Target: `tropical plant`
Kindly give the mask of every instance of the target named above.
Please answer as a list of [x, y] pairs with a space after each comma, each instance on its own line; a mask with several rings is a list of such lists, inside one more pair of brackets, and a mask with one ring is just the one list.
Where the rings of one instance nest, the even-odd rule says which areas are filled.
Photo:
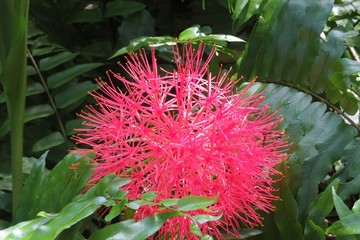
[[[1, 85], [0, 102], [1, 113], [0, 134], [1, 141], [0, 202], [1, 228], [5, 228], [0, 234], [4, 239], [79, 239], [142, 239], [154, 235], [169, 218], [179, 216], [195, 216], [189, 231], [204, 239], [211, 239], [200, 231], [202, 223], [218, 220], [219, 215], [195, 215], [184, 210], [183, 205], [194, 203], [194, 209], [211, 207], [216, 201], [216, 197], [197, 196], [192, 199], [177, 200], [167, 199], [160, 207], [168, 208], [168, 213], [151, 216], [135, 223], [130, 219], [139, 205], [159, 204], [154, 201], [156, 193], [150, 192], [134, 203], [119, 187], [126, 187], [127, 180], [109, 174], [91, 188], [87, 187], [87, 182], [92, 173], [88, 165], [89, 158], [64, 154], [75, 146], [70, 137], [82, 125], [76, 114], [94, 101], [86, 93], [96, 88], [95, 78], [103, 75], [107, 68], [115, 68], [114, 61], [124, 62], [123, 55], [151, 46], [156, 50], [160, 67], [167, 70], [173, 68], [172, 47], [175, 43], [202, 42], [208, 45], [207, 55], [214, 44], [218, 50], [210, 65], [210, 71], [215, 74], [221, 69], [229, 69], [233, 80], [243, 76], [239, 90], [246, 88], [249, 95], [261, 93], [265, 96], [263, 103], [269, 105], [284, 118], [280, 127], [289, 139], [288, 159], [277, 167], [285, 177], [275, 183], [281, 201], [273, 202], [276, 210], [268, 214], [262, 212], [263, 226], [253, 229], [241, 225], [240, 234], [245, 239], [358, 239], [360, 235], [359, 195], [360, 191], [360, 141], [359, 137], [360, 63], [359, 53], [360, 47], [360, 2], [356, 0], [297, 1], [291, 0], [166, 1], [124, 0], [100, 1], [70, 0], [66, 1], [34, 0], [30, 2], [28, 22], [27, 1], [1, 1], [0, 6], [0, 44], [0, 81]], [[24, 168], [22, 168], [22, 141], [27, 158], [23, 158]], [[50, 148], [46, 162], [41, 153]], [[136, 235], [139, 231], [140, 224], [145, 235]], [[28, 60], [26, 88], [26, 55]], [[257, 83], [247, 85], [254, 77]], [[26, 180], [22, 191], [23, 172]], [[25, 121], [23, 136], [22, 127]]]

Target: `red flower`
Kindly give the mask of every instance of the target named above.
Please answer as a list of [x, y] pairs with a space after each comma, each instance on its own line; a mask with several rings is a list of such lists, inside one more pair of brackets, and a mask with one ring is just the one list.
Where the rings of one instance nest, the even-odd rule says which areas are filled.
[[[91, 178], [92, 182], [98, 182], [105, 174], [114, 173], [133, 180], [127, 185], [128, 197], [137, 200], [145, 191], [156, 191], [158, 195], [156, 202], [168, 198], [178, 198], [189, 195], [204, 196], [214, 196], [219, 194], [219, 201], [209, 208], [224, 216], [221, 220], [202, 224], [200, 229], [205, 233], [210, 233], [221, 239], [220, 228], [236, 234], [240, 221], [248, 226], [257, 226], [262, 220], [255, 208], [267, 212], [274, 209], [270, 202], [278, 198], [272, 194], [275, 190], [272, 186], [274, 174], [281, 174], [273, 168], [285, 158], [284, 149], [287, 144], [282, 137], [282, 131], [276, 129], [281, 120], [278, 115], [270, 112], [268, 105], [260, 105], [264, 98], [258, 94], [249, 96], [247, 88], [239, 93], [233, 93], [235, 82], [229, 81], [227, 73], [214, 76], [209, 73], [208, 65], [215, 52], [213, 48], [208, 58], [203, 61], [205, 47], [201, 43], [196, 52], [190, 44], [184, 46], [184, 51], [180, 52], [177, 46], [174, 50], [174, 58], [177, 69], [172, 72], [158, 69], [154, 48], [151, 52], [151, 63], [147, 58], [144, 50], [130, 55], [125, 66], [121, 65], [131, 80], [110, 71], [108, 75], [109, 79], [115, 78], [126, 86], [122, 89], [112, 83], [106, 84], [102, 82], [101, 91], [93, 94], [98, 104], [94, 107], [89, 105], [88, 110], [80, 115], [85, 119], [85, 129], [77, 129], [81, 132], [75, 138], [79, 143], [88, 145], [93, 149], [82, 149], [83, 154], [93, 150], [96, 154], [94, 173]], [[176, 217], [165, 224], [160, 231], [163, 236], [192, 239], [197, 237], [189, 232], [190, 220], [182, 217]], [[157, 207], [146, 206], [139, 209], [134, 216], [137, 220], [158, 212]], [[198, 211], [193, 214], [202, 213]]]

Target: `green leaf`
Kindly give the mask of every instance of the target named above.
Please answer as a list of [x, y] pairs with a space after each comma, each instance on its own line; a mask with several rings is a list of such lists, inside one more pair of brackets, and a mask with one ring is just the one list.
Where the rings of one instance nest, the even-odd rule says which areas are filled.
[[33, 82], [35, 83], [28, 84], [26, 91], [26, 96], [30, 96], [35, 95], [41, 93], [43, 93], [45, 91], [43, 86], [39, 83], [37, 82]]
[[69, 136], [77, 133], [75, 129], [77, 129], [83, 127], [82, 122], [83, 124], [84, 120], [80, 118], [75, 118], [77, 119], [70, 120], [65, 123], [65, 130], [67, 135]]
[[[21, 198], [20, 203], [15, 215], [16, 217], [16, 222], [27, 220], [35, 217], [40, 210], [47, 212], [58, 212], [86, 187], [87, 181], [91, 174], [90, 167], [87, 159], [75, 154], [69, 154], [61, 161], [55, 167], [45, 178], [45, 170], [44, 168], [46, 155], [43, 155], [41, 159], [36, 161], [32, 171], [24, 187], [24, 191]], [[74, 170], [74, 166], [76, 166], [76, 171]]]
[[121, 39], [122, 43], [127, 44], [132, 40], [140, 37], [147, 36], [151, 36], [155, 35], [154, 28], [155, 21], [154, 20], [149, 12], [145, 9], [137, 13], [131, 15], [127, 17], [122, 21], [121, 25], [118, 30], [119, 34], [121, 35]]
[[159, 230], [162, 225], [166, 222], [166, 220], [177, 215], [177, 212], [167, 212], [156, 215], [142, 219], [141, 221], [135, 222], [133, 220], [129, 220], [113, 224], [95, 232], [88, 240], [108, 240], [112, 239], [121, 240], [126, 240], [130, 239], [135, 240], [142, 240], [147, 238], [151, 236]]
[[360, 213], [360, 199], [356, 201], [353, 206], [351, 211], [355, 213]]
[[103, 196], [99, 196], [93, 199], [81, 202], [74, 202], [70, 203], [63, 208], [60, 213], [48, 222], [47, 221], [46, 226], [39, 229], [41, 231], [36, 231], [32, 234], [31, 239], [53, 239], [57, 236], [64, 230], [70, 227], [78, 222], [94, 213], [106, 200]]
[[203, 209], [213, 204], [218, 200], [219, 196], [220, 195], [218, 195], [213, 197], [199, 196], [188, 196], [180, 198], [177, 204], [177, 210], [180, 211], [190, 211], [199, 209]]
[[334, 223], [326, 230], [326, 234], [334, 234], [337, 236], [341, 236], [356, 235], [360, 234], [360, 213], [355, 213], [350, 215], [349, 215]]
[[108, 215], [105, 216], [104, 220], [106, 221], [110, 221], [116, 217], [119, 216], [122, 211], [125, 207], [127, 203], [128, 200], [126, 199], [122, 199], [122, 200], [112, 207]]
[[49, 116], [53, 114], [54, 113], [53, 110], [50, 105], [46, 104], [42, 104], [40, 105], [36, 105], [25, 109], [25, 112], [24, 123], [37, 119]]
[[257, 76], [262, 79], [268, 79], [274, 81], [278, 81], [293, 82], [299, 84], [305, 84], [308, 79], [308, 75], [319, 50], [320, 34], [324, 27], [327, 19], [331, 12], [333, 4], [333, 0], [315, 1], [310, 0], [298, 1], [264, 1], [260, 15], [260, 19], [251, 33], [248, 44], [240, 63], [240, 72], [244, 75], [245, 79], [251, 79]]
[[89, 81], [84, 81], [86, 82], [82, 82], [75, 85], [70, 86], [63, 91], [54, 96], [55, 100], [56, 106], [60, 109], [67, 107], [83, 98], [88, 95], [88, 92], [95, 90], [98, 86]]
[[[26, 108], [24, 114], [24, 123], [37, 119], [49, 116], [53, 114], [54, 112], [50, 105], [46, 104], [40, 104], [42, 105], [37, 105]], [[4, 136], [4, 135], [10, 131], [10, 122], [8, 119], [1, 125], [0, 130], [0, 137]]]
[[[37, 199], [33, 196], [40, 191], [43, 180], [47, 174], [45, 167], [45, 160], [48, 152], [45, 152], [40, 158], [35, 161], [32, 169], [28, 178], [26, 179], [22, 193], [22, 196], [18, 207], [16, 210], [16, 214], [14, 214], [14, 222], [18, 222], [29, 219], [29, 218], [24, 215], [27, 215], [29, 210], [28, 206], [32, 206], [37, 204]], [[32, 217], [36, 216], [34, 214]]]
[[334, 206], [335, 206], [338, 216], [339, 216], [341, 220], [342, 218], [352, 214], [352, 212], [350, 210], [342, 200], [336, 193], [336, 191], [334, 187], [333, 187], [332, 191], [333, 197]]
[[80, 64], [56, 73], [52, 75], [47, 78], [47, 82], [50, 89], [53, 89], [63, 85], [64, 84], [72, 80], [73, 80], [78, 76], [82, 75], [82, 74], [87, 72], [100, 66], [104, 64], [100, 63], [88, 63], [86, 64]]
[[[296, 201], [294, 197], [291, 192], [289, 185], [288, 178], [285, 178], [278, 182], [276, 182], [274, 187], [278, 189], [277, 193], [281, 200], [273, 202], [275, 207], [276, 207], [276, 211], [274, 213], [274, 217], [275, 223], [279, 231], [281, 239], [290, 239], [294, 240], [296, 239], [303, 240], [303, 229], [301, 225], [298, 220], [298, 210]], [[289, 175], [287, 163], [285, 162], [279, 164], [278, 168], [285, 176]]]
[[179, 200], [178, 198], [168, 198], [170, 199], [165, 199], [160, 202], [159, 204], [160, 204], [166, 207], [171, 207], [177, 205], [177, 204]]
[[34, 152], [38, 152], [46, 150], [61, 144], [65, 142], [65, 140], [61, 133], [59, 132], [53, 132], [35, 142], [32, 148], [33, 153]]
[[13, 226], [0, 231], [0, 239], [5, 240], [13, 240], [17, 239], [28, 240], [32, 240], [31, 238], [31, 234], [38, 229], [51, 220], [48, 218], [38, 218], [36, 219], [35, 219], [24, 222], [19, 223]]
[[147, 6], [142, 3], [136, 1], [122, 0], [112, 0], [114, 1], [110, 1], [106, 4], [105, 17], [122, 16], [124, 16], [132, 14], [140, 11], [144, 9]]
[[193, 222], [191, 222], [190, 227], [190, 232], [198, 236], [198, 237], [202, 237], [203, 235], [198, 225]]
[[245, 0], [234, 0], [232, 4], [232, 12], [233, 28], [233, 32], [238, 32], [243, 26], [246, 21], [247, 21], [261, 10], [260, 6], [263, 1], [264, 0], [251, 0], [253, 1]]
[[156, 192], [152, 191], [148, 192], [146, 192], [142, 195], [142, 199], [148, 201], [153, 201], [157, 196]]
[[149, 203], [148, 201], [142, 200], [136, 200], [134, 201], [133, 201], [129, 203], [127, 203], [127, 207], [134, 210], [138, 210], [141, 206], [146, 205], [150, 204]]
[[48, 57], [44, 58], [39, 61], [39, 66], [41, 71], [46, 71], [54, 68], [58, 66], [75, 58], [78, 54], [79, 53], [65, 52], [61, 52], [61, 53]]
[[310, 209], [308, 217], [306, 222], [305, 229], [305, 235], [306, 239], [318, 239], [320, 234], [322, 235], [321, 239], [325, 240], [324, 233], [328, 225], [324, 220], [325, 218], [331, 211], [334, 207], [332, 192], [332, 188], [337, 188], [339, 183], [339, 179], [335, 179], [325, 190], [325, 191], [318, 195], [318, 196], [312, 203], [309, 208]]
[[77, 196], [81, 199], [90, 199], [97, 196], [107, 196], [111, 197], [118, 196], [119, 191], [123, 191], [119, 189], [129, 183], [132, 180], [125, 178], [120, 178], [116, 176], [116, 175], [112, 173], [107, 175], [100, 180], [96, 185], [96, 187], [93, 187], [89, 189], [86, 193], [80, 196]]
[[179, 40], [183, 41], [186, 40], [192, 39], [200, 36], [200, 26], [198, 25], [191, 27], [184, 30], [179, 34]]
[[197, 215], [193, 217], [196, 221], [199, 224], [203, 224], [210, 221], [216, 221], [221, 219], [222, 215], [215, 216], [209, 215]]
[[308, 216], [310, 203], [316, 199], [318, 195], [318, 186], [332, 169], [335, 161], [340, 159], [345, 146], [354, 140], [357, 132], [353, 127], [346, 124], [342, 118], [336, 114], [331, 112], [326, 112], [326, 105], [318, 102], [311, 102], [312, 98], [308, 95], [286, 87], [278, 86], [274, 84], [263, 84], [257, 83], [249, 88], [249, 93], [262, 91], [266, 88], [264, 95], [266, 98], [264, 104], [269, 104], [273, 110], [279, 109], [284, 119], [281, 127], [285, 128], [289, 140], [292, 144], [289, 150], [291, 154], [288, 159], [289, 169], [289, 174], [287, 177], [291, 191], [297, 201], [300, 224], [304, 225]]

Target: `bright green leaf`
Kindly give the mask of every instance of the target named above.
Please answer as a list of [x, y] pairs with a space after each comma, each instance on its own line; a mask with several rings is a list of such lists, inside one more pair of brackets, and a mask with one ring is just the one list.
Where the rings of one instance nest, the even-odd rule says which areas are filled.
[[327, 234], [331, 233], [337, 235], [335, 236], [340, 236], [355, 235], [360, 234], [360, 213], [355, 213], [350, 215], [349, 215], [334, 223], [326, 230], [326, 234]]
[[218, 200], [219, 196], [220, 195], [218, 195], [213, 197], [197, 196], [188, 196], [180, 198], [177, 204], [177, 210], [180, 211], [190, 211], [199, 209], [203, 209], [213, 204]]
[[216, 221], [220, 219], [221, 219], [222, 215], [215, 216], [209, 215], [197, 215], [193, 217], [196, 221], [197, 223], [202, 224], [203, 224], [210, 221]]
[[336, 191], [334, 187], [333, 187], [332, 191], [333, 197], [334, 206], [335, 206], [338, 216], [339, 216], [341, 220], [342, 218], [352, 214], [352, 212], [350, 210], [342, 200], [336, 193]]
[[126, 199], [124, 199], [122, 200], [112, 207], [109, 213], [109, 214], [106, 215], [104, 220], [106, 221], [110, 221], [116, 217], [120, 215], [121, 212], [125, 207], [128, 200]]
[[159, 230], [161, 226], [165, 223], [167, 219], [176, 216], [177, 212], [167, 212], [160, 214], [156, 215], [142, 219], [141, 221], [135, 222], [133, 220], [129, 220], [113, 224], [95, 232], [89, 239], [90, 240], [130, 240], [128, 239], [135, 240], [142, 240], [147, 238], [151, 236]]

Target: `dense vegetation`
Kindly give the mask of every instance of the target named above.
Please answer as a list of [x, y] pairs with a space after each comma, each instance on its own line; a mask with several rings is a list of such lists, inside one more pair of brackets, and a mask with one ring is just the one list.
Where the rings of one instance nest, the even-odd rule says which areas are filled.
[[[207, 54], [214, 44], [218, 52], [210, 64], [210, 71], [215, 73], [222, 69], [231, 69], [230, 76], [234, 79], [243, 76], [238, 88], [242, 88], [253, 79], [258, 79], [249, 89], [252, 94], [266, 89], [264, 103], [269, 104], [274, 111], [279, 110], [283, 117], [282, 128], [291, 143], [288, 160], [277, 167], [286, 176], [275, 184], [281, 201], [275, 201], [276, 211], [263, 215], [263, 226], [252, 229], [243, 226], [239, 233], [246, 239], [335, 239], [353, 240], [360, 238], [360, 138], [359, 112], [360, 88], [360, 1], [354, 0], [253, 0], [204, 1], [128, 0], [96, 1], [74, 0], [59, 1], [43, 0], [21, 1], [6, 0], [0, 2], [0, 120], [0, 230], [0, 239], [90, 239], [143, 239], [156, 233], [165, 221], [175, 216], [187, 216], [186, 212], [211, 206], [218, 199], [199, 196], [181, 199], [166, 206], [170, 211], [166, 214], [159, 214], [142, 220], [143, 225], [127, 220], [139, 205], [154, 204], [155, 195], [147, 194], [139, 202], [131, 203], [119, 189], [128, 181], [109, 174], [84, 194], [91, 171], [85, 158], [67, 153], [76, 146], [71, 137], [84, 121], [76, 115], [95, 101], [87, 92], [97, 90], [97, 78], [106, 79], [106, 69], [126, 74], [116, 65], [117, 61], [124, 63], [126, 54], [142, 48], [148, 50], [150, 45], [155, 46], [160, 68], [173, 69], [172, 45], [176, 42], [180, 45], [191, 41], [195, 45], [200, 42], [207, 44]], [[198, 224], [219, 219], [205, 215], [195, 219], [191, 231], [204, 239], [211, 238], [198, 231]], [[78, 165], [75, 173], [71, 168], [74, 164]]]

